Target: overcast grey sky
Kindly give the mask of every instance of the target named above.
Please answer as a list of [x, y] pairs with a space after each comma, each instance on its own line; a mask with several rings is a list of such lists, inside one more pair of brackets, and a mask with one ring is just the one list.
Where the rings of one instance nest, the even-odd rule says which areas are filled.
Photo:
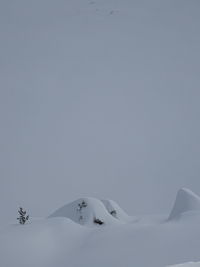
[[46, 216], [59, 206], [82, 196], [90, 196], [114, 199], [130, 213], [169, 212], [177, 190], [184, 185], [200, 194], [200, 128], [199, 124], [200, 112], [200, 33], [200, 1], [173, 1], [97, 0], [93, 2], [85, 0], [39, 0], [0, 0], [0, 182], [0, 213], [3, 220], [15, 220], [16, 212], [19, 205], [23, 206], [34, 216]]

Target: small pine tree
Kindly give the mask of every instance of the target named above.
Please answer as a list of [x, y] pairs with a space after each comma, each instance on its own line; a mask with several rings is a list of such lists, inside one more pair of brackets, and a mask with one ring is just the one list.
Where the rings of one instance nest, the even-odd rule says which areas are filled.
[[83, 200], [82, 202], [78, 204], [78, 206], [77, 210], [80, 214], [79, 219], [79, 221], [82, 221], [83, 220], [82, 209], [87, 207], [87, 203]]
[[20, 222], [19, 223], [24, 225], [26, 222], [27, 220], [28, 222], [29, 216], [28, 214], [26, 217], [26, 211], [24, 210], [20, 207], [18, 211], [19, 215], [20, 216], [16, 219]]
[[83, 199], [82, 203], [79, 203], [78, 206], [77, 210], [80, 211], [83, 209], [81, 208], [86, 208], [87, 206], [87, 204]]

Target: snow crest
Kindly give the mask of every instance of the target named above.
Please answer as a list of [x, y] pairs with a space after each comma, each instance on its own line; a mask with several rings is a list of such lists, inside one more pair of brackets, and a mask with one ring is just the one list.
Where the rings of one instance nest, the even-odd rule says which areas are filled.
[[190, 190], [186, 188], [183, 188], [178, 191], [174, 205], [172, 210], [169, 216], [169, 220], [177, 219], [184, 213], [190, 211], [200, 211], [200, 197]]

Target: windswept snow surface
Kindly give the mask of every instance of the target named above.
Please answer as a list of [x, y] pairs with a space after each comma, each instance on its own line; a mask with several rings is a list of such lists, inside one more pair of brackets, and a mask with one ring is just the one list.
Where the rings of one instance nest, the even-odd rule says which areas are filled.
[[[47, 219], [30, 220], [28, 224], [22, 226], [17, 224], [11, 225], [5, 228], [1, 228], [0, 235], [0, 266], [13, 267], [86, 267], [90, 266], [101, 267], [128, 267], [132, 266], [143, 267], [163, 267], [186, 262], [198, 262], [200, 259], [200, 211], [195, 209], [195, 211], [188, 211], [188, 207], [183, 207], [184, 213], [180, 220], [167, 220], [167, 216], [145, 216], [141, 217], [136, 220], [128, 220], [135, 217], [128, 216], [114, 201], [108, 200], [100, 200], [93, 198], [81, 198], [66, 205], [54, 213]], [[96, 225], [93, 221], [94, 216], [105, 222], [103, 225]], [[178, 192], [183, 192], [188, 194], [196, 199], [196, 195], [187, 189], [182, 190]], [[115, 208], [118, 218], [113, 217], [110, 213]], [[198, 266], [198, 264], [191, 263], [183, 266]], [[80, 205], [81, 203], [82, 218], [80, 223]], [[186, 205], [189, 203], [183, 201]]]

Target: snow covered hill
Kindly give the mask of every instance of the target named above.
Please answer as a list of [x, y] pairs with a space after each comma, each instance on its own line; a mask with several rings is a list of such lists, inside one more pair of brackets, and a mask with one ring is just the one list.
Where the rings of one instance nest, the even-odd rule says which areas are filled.
[[119, 220], [118, 220], [113, 216], [109, 213], [104, 205], [100, 200], [93, 198], [82, 198], [70, 203], [59, 209], [49, 216], [52, 217], [65, 217], [69, 218], [75, 222], [78, 223], [91, 226], [94, 225], [100, 225], [97, 223], [95, 223], [95, 219], [99, 220], [104, 224], [112, 224], [119, 223]]
[[[96, 267], [128, 267], [132, 266], [143, 267], [163, 267], [186, 262], [194, 262], [200, 260], [200, 255], [199, 251], [200, 243], [200, 211], [198, 208], [198, 197], [194, 193], [187, 189], [181, 189], [178, 193], [177, 199], [174, 206], [172, 219], [168, 220], [168, 215], [134, 217], [127, 215], [113, 200], [100, 200], [93, 198], [81, 198], [62, 207], [45, 219], [30, 220], [30, 222], [25, 225], [14, 224], [0, 229], [0, 266], [13, 267], [81, 267], [95, 266]], [[104, 223], [100, 224], [94, 222], [94, 217]], [[198, 266], [198, 264], [190, 264], [182, 266]], [[179, 220], [173, 219], [182, 214]], [[181, 209], [178, 208], [181, 199]]]

